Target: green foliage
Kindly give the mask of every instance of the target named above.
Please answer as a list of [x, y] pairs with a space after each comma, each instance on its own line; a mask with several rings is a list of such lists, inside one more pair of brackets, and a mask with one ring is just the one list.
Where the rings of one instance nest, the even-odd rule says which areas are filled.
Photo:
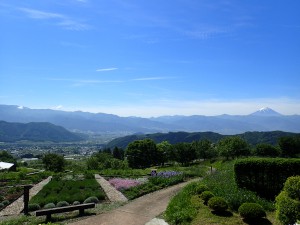
[[4, 207], [5, 206], [1, 201], [0, 205], [0, 209]]
[[5, 162], [12, 163], [16, 163], [16, 161], [13, 156], [6, 151], [0, 151], [0, 161]]
[[287, 136], [285, 137], [281, 137], [278, 142], [279, 145], [283, 156], [286, 157], [294, 157], [298, 154], [300, 154], [300, 136]]
[[213, 211], [220, 212], [226, 211], [228, 209], [228, 205], [225, 199], [221, 197], [215, 197], [217, 196], [210, 198], [208, 202], [209, 209], [210, 207]]
[[255, 158], [250, 158], [248, 159], [244, 159], [237, 161], [234, 166], [235, 176], [235, 180], [239, 187], [248, 189], [249, 190], [257, 192], [261, 196], [270, 199], [274, 199], [278, 194], [283, 187], [283, 183], [285, 182], [287, 178], [291, 176], [300, 174], [300, 159], [280, 159], [276, 158], [271, 159], [261, 158], [263, 159]]
[[219, 141], [217, 145], [217, 148], [219, 152], [220, 156], [226, 157], [227, 159], [242, 156], [246, 156], [250, 154], [250, 150], [248, 144], [245, 140], [238, 136], [229, 136], [231, 137], [226, 137]]
[[300, 176], [293, 176], [288, 178], [284, 185], [284, 189], [290, 198], [300, 200]]
[[201, 183], [197, 183], [197, 185], [196, 185], [194, 190], [194, 194], [200, 195], [201, 194], [205, 191], [208, 191], [209, 190], [207, 186]]
[[81, 203], [78, 201], [74, 201], [72, 205], [79, 205]]
[[293, 199], [291, 199], [285, 191], [282, 191], [276, 198], [276, 215], [283, 225], [287, 225], [296, 223], [300, 218], [299, 212], [300, 212], [300, 202]]
[[200, 198], [204, 201], [204, 205], [205, 203], [206, 205], [209, 200], [211, 198], [215, 196], [211, 191], [204, 191], [200, 194]]
[[196, 152], [195, 150], [190, 143], [178, 143], [173, 146], [174, 156], [175, 154], [175, 160], [183, 165], [188, 165], [191, 161], [196, 159]]
[[125, 154], [127, 158], [129, 166], [132, 168], [146, 168], [152, 166], [150, 165], [155, 165], [159, 163], [158, 151], [156, 145], [154, 141], [150, 139], [145, 139], [143, 140], [138, 140], [130, 143], [127, 148]]
[[228, 203], [230, 209], [237, 211], [240, 205], [246, 202], [253, 202], [262, 205], [265, 210], [272, 211], [274, 210], [274, 206], [272, 202], [266, 200], [261, 198], [255, 193], [251, 191], [244, 189], [238, 187], [235, 181], [233, 168], [236, 161], [231, 161], [223, 163], [219, 162], [213, 166], [218, 167], [217, 171], [209, 176], [206, 176], [201, 182], [207, 185], [210, 191], [211, 191], [217, 196], [223, 197]]
[[70, 176], [70, 179], [66, 179], [65, 177], [56, 176], [46, 185], [45, 185], [41, 191], [30, 200], [30, 203], [37, 203], [42, 206], [50, 202], [56, 203], [60, 201], [66, 201], [70, 203], [76, 201], [82, 202], [86, 199], [91, 196], [96, 196], [98, 199], [103, 200], [105, 199], [105, 195], [98, 183], [95, 179], [84, 179], [81, 177]]
[[239, 207], [238, 211], [241, 216], [242, 217], [246, 219], [258, 219], [266, 216], [266, 214], [262, 206], [256, 203], [244, 203]]
[[194, 219], [197, 214], [197, 210], [195, 206], [191, 200], [193, 195], [194, 189], [197, 184], [195, 181], [187, 186], [175, 196], [172, 198], [168, 205], [165, 213], [167, 221], [171, 223], [172, 224], [188, 224]]
[[122, 191], [125, 196], [130, 200], [141, 196], [154, 191], [179, 183], [184, 181], [184, 175], [176, 175], [178, 176], [173, 176], [168, 178], [162, 177], [153, 177], [149, 178], [149, 181], [140, 185], [127, 189]]
[[96, 196], [92, 196], [88, 198], [83, 202], [86, 203], [98, 203], [99, 201], [99, 200]]
[[48, 153], [43, 156], [42, 161], [46, 169], [47, 170], [55, 172], [62, 172], [64, 169], [66, 162], [63, 156], [62, 155], [58, 155], [53, 153]]
[[47, 203], [46, 206], [45, 204], [43, 208], [46, 209], [55, 208], [55, 204], [53, 203]]
[[168, 141], [164, 141], [158, 144], [157, 145], [158, 155], [159, 159], [159, 163], [163, 165], [164, 165], [164, 163], [168, 161], [172, 161], [174, 160], [173, 153], [173, 147]]
[[151, 169], [134, 169], [128, 168], [126, 169], [106, 169], [99, 171], [100, 174], [105, 176], [116, 177], [138, 177], [145, 176], [151, 173]]
[[2, 204], [5, 206], [9, 205], [10, 201], [9, 203], [9, 200], [5, 200], [1, 202], [3, 203]]
[[267, 156], [271, 157], [275, 157], [280, 155], [280, 150], [274, 146], [270, 144], [262, 143], [258, 144], [257, 144], [253, 152], [253, 154], [257, 156], [261, 156], [265, 157]]
[[56, 207], [60, 207], [69, 206], [70, 204], [66, 201], [59, 201], [56, 205]]
[[300, 176], [296, 176], [294, 177], [289, 177], [285, 183], [284, 186], [283, 190], [276, 198], [276, 213], [279, 220], [285, 225], [289, 224], [293, 224], [297, 222], [297, 219], [300, 220], [300, 198], [299, 200], [300, 192], [300, 188], [299, 190], [300, 182]]
[[39, 210], [41, 208], [40, 205], [35, 203], [36, 204], [30, 204], [28, 205], [28, 209], [30, 212], [33, 211]]
[[218, 156], [218, 153], [213, 145], [213, 143], [206, 139], [198, 141], [194, 141], [192, 144], [193, 149], [194, 148], [196, 152], [197, 158], [202, 159], [210, 159], [214, 158]]

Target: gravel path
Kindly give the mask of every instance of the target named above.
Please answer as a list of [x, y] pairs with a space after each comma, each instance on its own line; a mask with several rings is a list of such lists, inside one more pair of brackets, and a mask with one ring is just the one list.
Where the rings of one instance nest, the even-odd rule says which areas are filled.
[[115, 188], [106, 180], [102, 177], [96, 173], [95, 178], [105, 192], [108, 198], [111, 202], [127, 202], [128, 200], [124, 195]]
[[[24, 206], [23, 195], [22, 196], [8, 206], [0, 212], [0, 216], [17, 215], [23, 210]], [[35, 185], [30, 189], [29, 195], [29, 199], [30, 199], [40, 191], [43, 187], [45, 185], [51, 180], [51, 176], [46, 179]]]
[[[178, 184], [171, 187], [154, 192], [141, 197], [129, 202], [129, 203], [114, 210], [95, 216], [72, 223], [72, 225], [125, 225], [144, 225], [150, 221], [152, 222], [164, 222], [160, 220], [156, 221], [151, 221], [151, 220], [165, 211], [169, 201], [172, 197], [186, 185], [190, 182], [196, 180], [191, 180], [191, 181], [183, 183]], [[154, 224], [160, 224], [156, 223]]]

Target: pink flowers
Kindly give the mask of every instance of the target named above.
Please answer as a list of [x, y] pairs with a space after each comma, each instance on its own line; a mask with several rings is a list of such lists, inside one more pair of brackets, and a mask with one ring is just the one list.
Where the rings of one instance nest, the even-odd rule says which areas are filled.
[[137, 186], [143, 183], [144, 182], [138, 181], [140, 180], [131, 179], [115, 178], [111, 179], [110, 178], [109, 183], [112, 185], [118, 190], [121, 191], [119, 190], [124, 190], [132, 187]]

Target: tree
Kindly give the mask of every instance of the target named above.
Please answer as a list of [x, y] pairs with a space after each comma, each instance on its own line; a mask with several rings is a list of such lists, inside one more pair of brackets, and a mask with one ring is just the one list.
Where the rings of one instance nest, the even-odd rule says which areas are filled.
[[194, 148], [198, 159], [211, 159], [217, 156], [218, 154], [213, 144], [213, 143], [206, 139], [199, 141], [195, 141], [192, 143], [192, 147]]
[[285, 157], [293, 157], [300, 153], [300, 137], [285, 136], [287, 137], [283, 137], [279, 138], [278, 144], [279, 144], [282, 154]]
[[115, 147], [113, 150], [113, 157], [117, 159], [122, 160], [124, 159], [124, 150], [121, 148]]
[[133, 168], [146, 168], [152, 165], [158, 164], [159, 161], [157, 148], [155, 143], [153, 140], [149, 139], [145, 139], [143, 140], [137, 140], [133, 142], [130, 143], [127, 148], [125, 154], [126, 155], [129, 166]]
[[62, 172], [64, 169], [66, 162], [63, 156], [61, 155], [56, 154], [52, 153], [48, 153], [43, 156], [42, 161], [46, 169], [54, 172]]
[[172, 146], [168, 141], [164, 141], [158, 144], [157, 145], [158, 154], [159, 162], [160, 163], [163, 165], [165, 165], [163, 164], [169, 160], [172, 160], [173, 156], [172, 155]]
[[250, 154], [250, 152], [248, 144], [245, 140], [237, 136], [230, 136], [232, 137], [227, 137], [220, 140], [217, 146], [217, 148], [219, 152], [220, 155], [227, 158], [228, 159], [229, 157], [233, 158], [241, 156], [245, 156]]
[[192, 160], [196, 159], [196, 153], [194, 147], [193, 149], [190, 143], [178, 143], [174, 145], [174, 150], [176, 161], [181, 163], [182, 165], [186, 165], [192, 161]]
[[280, 152], [279, 149], [278, 149], [274, 146], [270, 144], [262, 143], [261, 144], [257, 144], [255, 148], [253, 153], [255, 154], [253, 155], [262, 156], [269, 156], [274, 157], [279, 156]]
[[94, 156], [91, 157], [87, 159], [87, 162], [86, 160], [88, 170], [97, 170], [99, 169], [99, 165], [98, 158]]
[[16, 161], [13, 156], [6, 151], [0, 151], [0, 161], [11, 163], [15, 163], [16, 165]]

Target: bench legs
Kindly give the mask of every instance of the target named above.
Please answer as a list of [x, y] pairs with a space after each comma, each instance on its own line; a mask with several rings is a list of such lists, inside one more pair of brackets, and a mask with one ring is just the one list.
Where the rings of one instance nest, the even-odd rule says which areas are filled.
[[46, 221], [48, 221], [46, 222], [51, 221], [51, 214], [47, 214], [46, 217]]
[[84, 209], [82, 208], [83, 209], [79, 209], [79, 214], [80, 216], [84, 215]]

